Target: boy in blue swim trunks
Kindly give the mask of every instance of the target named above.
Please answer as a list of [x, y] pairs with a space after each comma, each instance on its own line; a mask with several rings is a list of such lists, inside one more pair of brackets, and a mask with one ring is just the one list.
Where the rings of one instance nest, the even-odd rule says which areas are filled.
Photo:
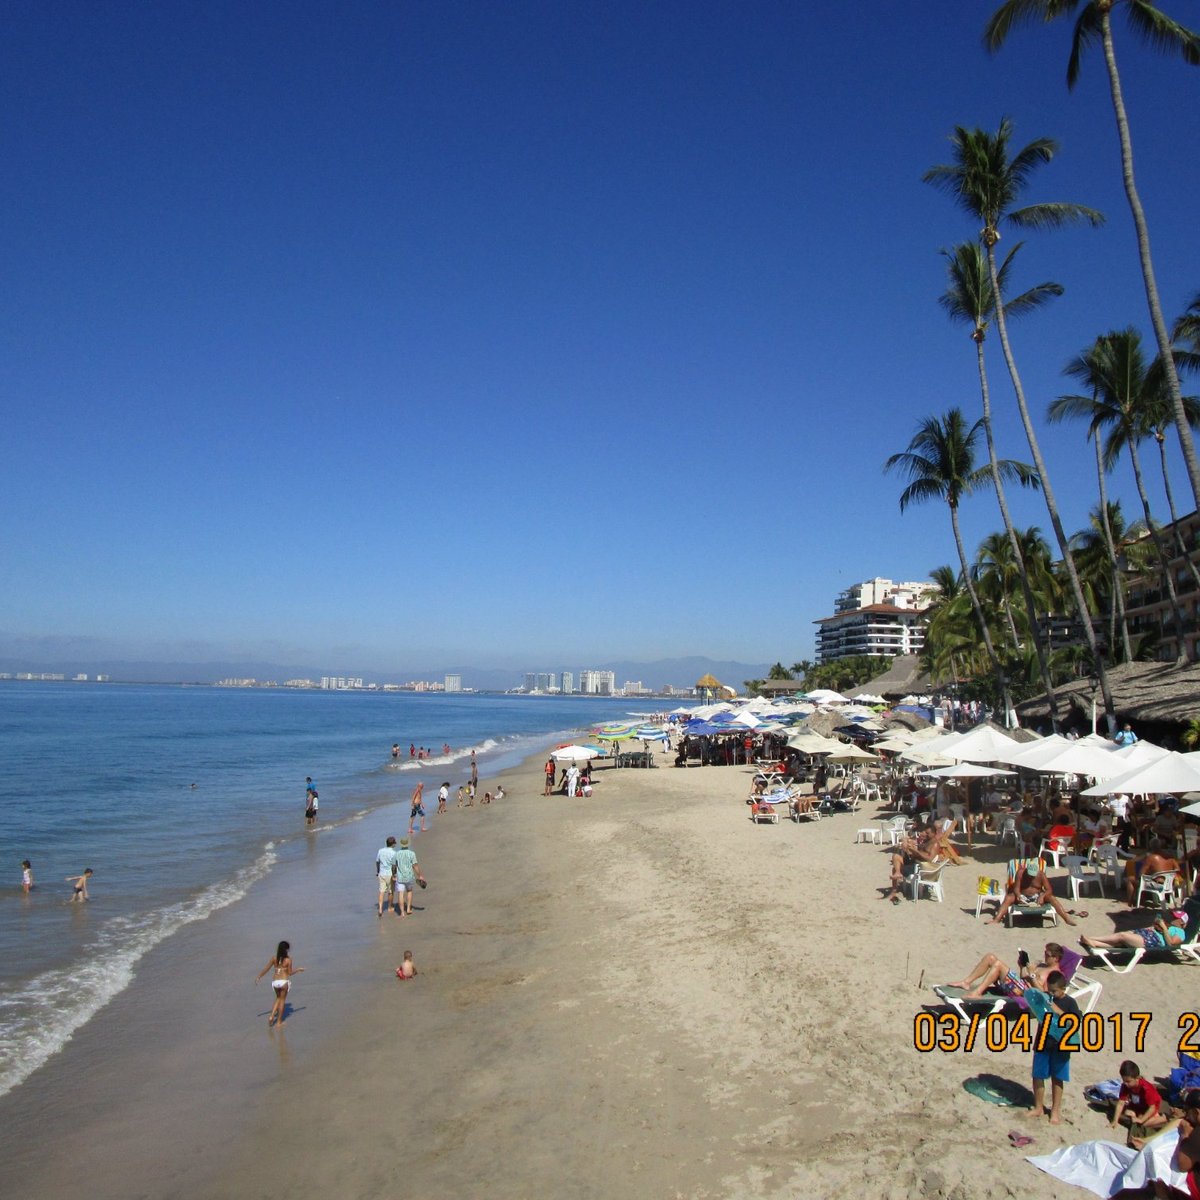
[[[1029, 1115], [1034, 1119], [1047, 1115], [1044, 1105], [1046, 1080], [1050, 1078], [1052, 1099], [1049, 1118], [1051, 1124], [1061, 1124], [1061, 1108], [1064, 1084], [1070, 1080], [1070, 1053], [1079, 1046], [1077, 1028], [1068, 1038], [1057, 1022], [1052, 1020], [1042, 1050], [1034, 1050], [1032, 1068], [1034, 1105]], [[1043, 1019], [1069, 1014], [1079, 1017], [1080, 1011], [1077, 1002], [1066, 994], [1066, 979], [1060, 971], [1053, 971], [1047, 976], [1046, 985], [1050, 1002]]]

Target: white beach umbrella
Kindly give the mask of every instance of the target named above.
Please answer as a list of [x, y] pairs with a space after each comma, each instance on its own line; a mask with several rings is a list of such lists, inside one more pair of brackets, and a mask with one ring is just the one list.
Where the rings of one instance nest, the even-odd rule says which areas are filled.
[[828, 762], [836, 762], [866, 760], [877, 760], [878, 756], [862, 749], [853, 743], [840, 744], [839, 749], [829, 754]]
[[1140, 740], [1132, 745], [1117, 748], [1113, 742], [1108, 744], [1113, 747], [1110, 752], [1114, 757], [1130, 767], [1150, 763], [1170, 753], [1167, 749], [1149, 741]]
[[996, 761], [1033, 769], [1042, 761], [1051, 758], [1067, 746], [1073, 744], [1067, 739], [1056, 733], [1031, 742], [1021, 743], [1013, 742], [1011, 748], [1006, 749]]
[[1116, 793], [1139, 794], [1154, 794], [1179, 793], [1200, 790], [1200, 761], [1190, 761], [1190, 756], [1169, 752], [1166, 756], [1122, 774], [1108, 779], [1085, 791], [1082, 795], [1103, 795]]
[[1014, 739], [985, 724], [974, 728], [961, 736], [961, 739], [941, 751], [960, 761], [990, 762], [996, 761], [999, 755], [1011, 752], [1013, 746], [1017, 744]]
[[1002, 775], [1013, 775], [1017, 772], [1008, 769], [971, 763], [960, 763], [948, 766], [930, 769], [925, 774], [942, 778], [958, 779], [981, 778]]
[[823, 705], [843, 704], [848, 702], [846, 697], [831, 689], [815, 689], [804, 694], [805, 698], [818, 704]]
[[790, 748], [806, 754], [826, 754], [831, 753], [842, 748], [843, 743], [835, 739], [826, 738], [807, 729], [793, 735], [786, 744]]
[[854, 701], [866, 704], [886, 704], [885, 699], [881, 696], [863, 692], [851, 697]]
[[1056, 747], [1051, 754], [1044, 756], [1032, 763], [1024, 757], [1018, 761], [1017, 765], [1038, 770], [1045, 773], [1074, 774], [1103, 779], [1126, 773], [1130, 768], [1111, 752], [1096, 745], [1087, 745], [1068, 741], [1065, 746]]
[[555, 749], [549, 756], [558, 762], [567, 762], [584, 761], [604, 756], [606, 752], [600, 748], [575, 745], [571, 745]]

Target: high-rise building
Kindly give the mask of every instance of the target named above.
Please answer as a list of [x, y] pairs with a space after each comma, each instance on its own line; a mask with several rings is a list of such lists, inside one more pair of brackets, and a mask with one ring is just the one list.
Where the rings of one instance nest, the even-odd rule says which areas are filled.
[[838, 595], [833, 615], [818, 620], [817, 659], [822, 663], [853, 656], [875, 656], [888, 659], [901, 655], [918, 654], [923, 646], [926, 621], [924, 611], [937, 593], [936, 585], [929, 582], [894, 582], [888, 579], [876, 578], [852, 586]]
[[561, 690], [562, 694], [572, 694], [574, 690], [574, 676], [572, 671], [563, 671], [561, 674]]
[[580, 694], [603, 695], [612, 695], [615, 687], [615, 677], [613, 671], [589, 670], [581, 670], [579, 688]]
[[460, 674], [446, 674], [444, 678], [444, 689], [446, 693], [457, 693], [462, 691], [462, 678]]

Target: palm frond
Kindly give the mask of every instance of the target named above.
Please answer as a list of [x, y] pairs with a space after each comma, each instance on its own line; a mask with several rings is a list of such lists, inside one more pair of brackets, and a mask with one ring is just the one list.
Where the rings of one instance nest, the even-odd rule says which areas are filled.
[[1105, 218], [1102, 213], [1083, 205], [1064, 202], [1050, 202], [1032, 205], [1010, 211], [1007, 215], [1010, 222], [1017, 227], [1038, 230], [1055, 229], [1074, 224], [1085, 223], [1094, 227], [1104, 224]]
[[1072, 38], [1072, 46], [1067, 69], [1067, 84], [1069, 90], [1074, 88], [1080, 73], [1083, 55], [1086, 49], [1102, 40], [1103, 32], [1103, 17], [1095, 3], [1087, 3], [1076, 24]]
[[1126, 9], [1131, 27], [1152, 47], [1164, 53], [1179, 53], [1188, 65], [1200, 65], [1200, 35], [1178, 23], [1145, 0], [1126, 0]]

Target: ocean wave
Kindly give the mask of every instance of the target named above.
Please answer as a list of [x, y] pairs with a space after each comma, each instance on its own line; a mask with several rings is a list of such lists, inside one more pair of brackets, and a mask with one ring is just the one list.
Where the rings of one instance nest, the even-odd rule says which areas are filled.
[[478, 758], [500, 747], [502, 743], [496, 739], [488, 738], [475, 745], [452, 750], [449, 754], [436, 754], [425, 759], [407, 758], [390, 761], [384, 764], [384, 769], [391, 771], [406, 771], [423, 769], [433, 767], [446, 767], [470, 758], [473, 752]]
[[269, 843], [257, 860], [228, 879], [211, 884], [193, 899], [139, 914], [115, 918], [105, 924], [92, 944], [69, 967], [47, 971], [10, 992], [0, 994], [0, 1097], [13, 1089], [61, 1049], [80, 1028], [131, 983], [136, 965], [149, 951], [184, 926], [203, 919], [242, 898], [253, 884], [265, 876], [277, 859], [273, 843]]

